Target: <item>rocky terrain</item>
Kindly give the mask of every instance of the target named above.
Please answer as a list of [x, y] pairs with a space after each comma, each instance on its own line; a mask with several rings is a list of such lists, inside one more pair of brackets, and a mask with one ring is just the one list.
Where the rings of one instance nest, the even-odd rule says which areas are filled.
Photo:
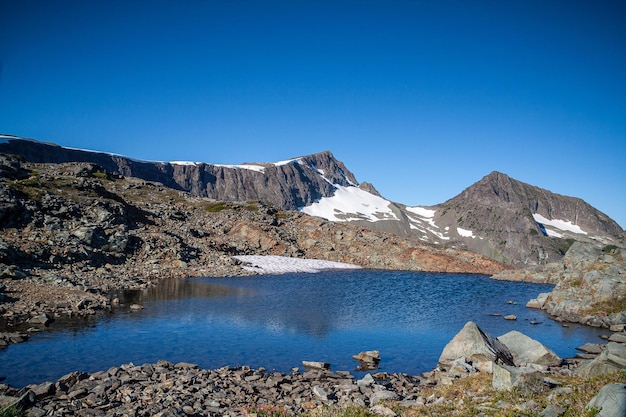
[[[141, 288], [167, 277], [210, 276], [230, 276], [250, 274], [234, 256], [241, 255], [274, 255], [345, 262], [368, 268], [449, 272], [494, 273], [505, 269], [504, 265], [475, 253], [442, 248], [347, 224], [334, 223], [297, 212], [281, 210], [255, 201], [236, 203], [201, 198], [148, 181], [114, 175], [91, 163], [37, 164], [22, 162], [16, 156], [0, 156], [0, 313], [5, 327], [42, 324], [59, 316], [86, 315], [112, 308], [111, 295], [115, 290]], [[0, 345], [23, 340], [28, 334], [11, 332], [0, 337]]]
[[507, 271], [494, 275], [495, 279], [517, 281], [551, 283], [556, 285], [550, 293], [540, 294], [537, 298], [528, 302], [527, 307], [543, 309], [560, 321], [573, 322], [599, 327], [623, 326], [626, 322], [626, 249], [610, 246], [600, 249], [595, 245], [576, 242], [559, 262], [520, 270]]
[[[320, 216], [335, 222], [349, 222], [362, 227], [434, 244], [443, 247], [469, 250], [517, 267], [545, 264], [559, 260], [574, 241], [589, 242], [624, 247], [624, 231], [615, 221], [580, 199], [561, 195], [513, 179], [502, 173], [493, 172], [444, 203], [429, 207], [410, 207], [384, 199], [371, 184], [359, 182], [344, 164], [327, 151], [273, 163], [245, 163], [237, 165], [219, 165], [202, 162], [160, 162], [140, 161], [113, 154], [65, 148], [57, 145], [0, 134], [0, 152], [19, 155], [27, 161], [38, 163], [57, 163], [80, 162], [96, 164], [111, 174], [142, 179], [147, 182], [158, 182], [171, 189], [188, 192], [190, 196], [233, 202], [255, 200], [282, 210], [314, 211]], [[326, 209], [312, 208], [321, 202]]]

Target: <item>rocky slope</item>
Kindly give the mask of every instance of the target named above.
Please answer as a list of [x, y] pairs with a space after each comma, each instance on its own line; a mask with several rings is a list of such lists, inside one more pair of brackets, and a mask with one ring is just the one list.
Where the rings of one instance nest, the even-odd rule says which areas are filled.
[[559, 260], [574, 240], [624, 246], [624, 231], [610, 218], [579, 199], [560, 195], [513, 179], [501, 173], [493, 172], [445, 203], [430, 207], [410, 207], [384, 199], [369, 183], [359, 184], [353, 174], [328, 151], [275, 163], [246, 163], [238, 165], [217, 165], [200, 162], [157, 162], [139, 161], [112, 154], [64, 148], [57, 145], [22, 139], [7, 135], [0, 135], [0, 151], [19, 155], [27, 161], [41, 163], [87, 162], [96, 164], [113, 174], [161, 183], [167, 187], [187, 192], [194, 196], [227, 201], [261, 201], [281, 209], [295, 209], [336, 222], [348, 222], [364, 227], [451, 248], [467, 249], [513, 266], [539, 265]]
[[555, 287], [551, 292], [542, 294], [528, 303], [528, 307], [543, 309], [560, 321], [575, 322], [600, 327], [620, 326], [626, 323], [626, 249], [610, 246], [600, 249], [594, 245], [575, 242], [562, 260], [547, 265], [512, 271], [507, 271], [494, 275], [494, 279], [531, 282], [554, 283]]
[[335, 223], [294, 211], [285, 211], [254, 201], [235, 203], [202, 198], [152, 182], [116, 176], [91, 163], [38, 164], [24, 162], [13, 156], [0, 154], [0, 313], [8, 325], [46, 320], [57, 315], [91, 314], [96, 311], [111, 308], [109, 294], [119, 289], [144, 287], [161, 278], [175, 276], [226, 276], [250, 274], [233, 255], [276, 255], [344, 262], [370, 268], [423, 271], [493, 273], [503, 270], [505, 266], [486, 257], [469, 252], [442, 248], [348, 224]]

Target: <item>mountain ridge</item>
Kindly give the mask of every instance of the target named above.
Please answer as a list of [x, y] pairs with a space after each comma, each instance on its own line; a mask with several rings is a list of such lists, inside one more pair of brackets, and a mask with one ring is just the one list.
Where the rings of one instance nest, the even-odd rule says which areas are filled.
[[450, 248], [469, 250], [513, 266], [526, 266], [553, 262], [561, 258], [573, 241], [593, 242], [598, 245], [624, 245], [624, 231], [616, 222], [581, 199], [562, 195], [516, 180], [501, 172], [493, 171], [452, 198], [433, 206], [408, 206], [387, 200], [369, 183], [359, 183], [353, 173], [328, 150], [272, 163], [263, 162], [232, 165], [177, 161], [168, 162], [136, 160], [111, 153], [81, 150], [5, 135], [0, 138], [0, 152], [15, 153], [29, 161], [38, 163], [87, 162], [98, 164], [112, 174], [159, 182], [168, 187], [188, 192], [196, 196], [228, 201], [257, 200], [284, 209], [296, 210], [333, 221], [350, 222], [365, 227]]

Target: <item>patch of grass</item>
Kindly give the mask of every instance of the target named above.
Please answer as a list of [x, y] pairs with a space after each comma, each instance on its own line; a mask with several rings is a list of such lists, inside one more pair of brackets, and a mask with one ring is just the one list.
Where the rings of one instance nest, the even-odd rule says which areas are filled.
[[26, 412], [24, 411], [20, 408], [15, 406], [10, 406], [12, 407], [0, 408], [0, 417], [19, 417], [26, 416]]
[[[499, 417], [528, 416], [538, 416], [547, 405], [558, 405], [565, 410], [563, 417], [595, 416], [598, 410], [587, 409], [587, 405], [591, 399], [606, 384], [626, 381], [626, 372], [620, 371], [614, 373], [602, 375], [594, 378], [584, 379], [577, 377], [553, 377], [561, 382], [563, 388], [569, 388], [572, 392], [556, 394], [554, 390], [549, 390], [540, 380], [532, 381], [525, 386], [506, 391], [497, 391], [491, 387], [491, 374], [480, 373], [457, 380], [452, 385], [435, 388], [425, 388], [421, 395], [424, 399], [432, 395], [445, 398], [443, 404], [407, 408], [395, 407], [387, 403], [397, 414], [406, 417], [459, 416], [474, 416], [481, 415]], [[520, 411], [516, 406], [533, 401], [537, 404], [536, 408]]]
[[244, 207], [246, 209], [255, 213], [257, 213], [259, 212], [259, 208], [257, 203], [258, 202], [250, 200], [252, 201], [248, 201]]
[[93, 175], [94, 177], [102, 180], [108, 180], [110, 179], [106, 171], [97, 171], [93, 173]]
[[36, 172], [27, 178], [13, 181], [8, 183], [7, 185], [17, 191], [22, 193], [32, 200], [40, 201], [44, 193], [41, 183], [41, 178]]
[[619, 295], [610, 299], [600, 301], [595, 303], [588, 309], [583, 312], [583, 314], [593, 314], [601, 312], [608, 314], [614, 313], [618, 313], [626, 310], [626, 296]]
[[615, 245], [608, 245], [604, 247], [602, 251], [605, 253], [610, 253], [618, 249], [619, 248]]
[[333, 407], [325, 407], [308, 412], [301, 415], [304, 417], [374, 417], [377, 415], [364, 407], [354, 406], [343, 407], [335, 406]]
[[232, 208], [232, 205], [226, 202], [222, 201], [217, 201], [219, 202], [210, 203], [206, 206], [206, 210], [210, 213], [215, 213], [228, 209]]
[[244, 415], [248, 417], [258, 416], [273, 417], [288, 417], [290, 414], [284, 410], [281, 406], [271, 405], [262, 405], [260, 406], [256, 406], [249, 409], [244, 412]]

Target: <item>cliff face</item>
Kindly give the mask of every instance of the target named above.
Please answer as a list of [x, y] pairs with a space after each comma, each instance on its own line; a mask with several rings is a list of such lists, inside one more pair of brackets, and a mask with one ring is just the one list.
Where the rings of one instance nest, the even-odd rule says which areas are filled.
[[159, 182], [168, 187], [188, 192], [196, 196], [228, 201], [260, 200], [287, 209], [296, 209], [307, 205], [323, 197], [330, 197], [336, 189], [332, 184], [347, 186], [358, 184], [353, 174], [328, 151], [318, 153], [275, 164], [268, 163], [232, 165], [216, 165], [205, 163], [178, 163], [139, 161], [112, 154], [65, 148], [57, 145], [16, 138], [0, 143], [0, 152], [19, 155], [27, 161], [37, 163], [53, 163], [86, 162], [97, 164], [112, 174], [143, 179], [149, 181]]

